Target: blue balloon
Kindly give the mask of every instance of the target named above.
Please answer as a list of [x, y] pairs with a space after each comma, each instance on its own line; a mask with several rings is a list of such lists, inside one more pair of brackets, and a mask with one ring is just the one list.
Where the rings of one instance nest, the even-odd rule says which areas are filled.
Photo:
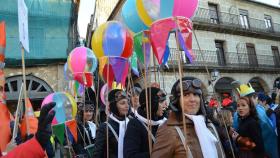
[[68, 67], [68, 64], [67, 61], [64, 65], [64, 79], [67, 81], [74, 79], [73, 78], [72, 74]]
[[160, 17], [161, 19], [164, 18], [170, 17], [172, 15], [173, 9], [169, 9], [174, 7], [174, 0], [161, 0], [160, 5]]
[[110, 22], [104, 34], [103, 41], [103, 43], [102, 43], [105, 56], [117, 56], [117, 57], [121, 56], [122, 53], [124, 48], [124, 44], [125, 34], [123, 26], [119, 23], [115, 22]]
[[140, 18], [137, 12], [136, 5], [136, 0], [127, 0], [124, 5], [121, 12], [122, 18], [127, 27], [131, 30], [136, 33], [145, 30], [149, 28], [143, 23], [143, 22]]
[[[53, 98], [54, 101], [56, 101], [55, 112], [56, 110], [56, 118], [58, 123], [64, 122], [66, 121], [66, 117], [65, 108], [64, 104], [68, 104], [64, 101], [68, 99], [64, 96], [60, 94], [57, 95], [54, 95]], [[70, 107], [72, 108], [71, 104]]]

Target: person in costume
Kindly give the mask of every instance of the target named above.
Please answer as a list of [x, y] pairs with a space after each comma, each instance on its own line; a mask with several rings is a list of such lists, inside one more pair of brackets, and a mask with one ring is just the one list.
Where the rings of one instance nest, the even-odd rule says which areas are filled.
[[[150, 157], [149, 146], [149, 138], [150, 136], [152, 141], [154, 144], [156, 132], [159, 126], [165, 122], [167, 118], [163, 118], [164, 110], [166, 100], [166, 96], [164, 92], [158, 88], [153, 87], [149, 87], [149, 88], [142, 90], [140, 94], [140, 106], [135, 113], [135, 117], [129, 122], [125, 136], [124, 145], [124, 158], [146, 158]], [[148, 122], [152, 123], [151, 124], [151, 132], [147, 131], [149, 130], [148, 126]], [[152, 119], [148, 121], [147, 116], [149, 113]], [[146, 101], [146, 91], [148, 95], [147, 97], [149, 99]], [[151, 113], [146, 112], [151, 108]], [[146, 102], [148, 105], [148, 110], [146, 104]]]
[[[182, 77], [182, 89], [183, 93], [181, 96], [181, 91], [180, 80], [176, 81], [171, 90], [172, 99], [169, 101], [172, 102], [171, 107], [172, 111], [169, 115], [168, 120], [158, 129], [151, 157], [154, 158], [195, 158], [223, 158], [225, 157], [222, 146], [219, 140], [218, 134], [213, 124], [206, 117], [204, 102], [202, 98], [201, 81], [192, 77]], [[182, 113], [184, 114], [185, 120], [186, 133], [184, 134], [184, 129]], [[181, 106], [184, 106], [184, 112], [181, 107]], [[181, 99], [183, 100], [182, 105], [181, 104]]]
[[256, 110], [254, 103], [250, 99], [249, 97], [242, 97], [238, 100], [237, 105], [237, 110], [239, 122], [237, 130], [237, 134], [235, 131], [231, 131], [231, 135], [237, 146], [239, 150], [238, 153], [239, 158], [263, 158], [265, 157], [264, 146], [263, 140], [261, 135], [261, 131]]
[[[271, 122], [266, 113], [266, 111], [264, 107], [257, 102], [258, 98], [255, 92], [255, 91], [250, 84], [250, 83], [246, 84], [241, 84], [237, 89], [237, 90], [239, 93], [240, 97], [246, 97], [250, 99], [248, 100], [251, 100], [256, 109], [259, 122], [261, 130], [262, 138], [264, 143], [265, 153], [268, 157], [273, 158], [277, 158], [279, 157], [278, 153], [278, 149], [277, 136], [271, 124]], [[239, 123], [238, 114], [239, 113], [235, 112], [233, 122], [233, 128], [236, 130], [238, 130]]]
[[135, 117], [135, 112], [138, 108], [140, 105], [139, 100], [139, 96], [141, 92], [141, 88], [137, 87], [133, 87], [131, 90], [129, 97], [130, 97], [130, 104], [129, 115], [131, 118]]
[[52, 134], [51, 123], [55, 115], [55, 111], [51, 111], [52, 109], [55, 105], [56, 104], [52, 102], [42, 107], [41, 112], [38, 123], [38, 129], [34, 137], [26, 142], [21, 144], [15, 148], [11, 151], [6, 154], [8, 155], [0, 156], [2, 158], [42, 158], [46, 157], [45, 151], [46, 147], [47, 144]]
[[95, 123], [92, 122], [94, 115], [93, 116], [94, 112], [95, 106], [93, 102], [89, 101], [85, 101], [85, 103], [79, 103], [78, 108], [78, 114], [76, 119], [77, 123], [77, 134], [78, 132], [77, 142], [76, 142], [72, 145], [76, 155], [87, 155], [87, 151], [86, 151], [85, 147], [92, 145], [95, 143], [96, 127]]
[[125, 132], [129, 121], [128, 116], [127, 118], [129, 108], [127, 95], [124, 91], [119, 89], [115, 89], [110, 91], [108, 96], [109, 108], [110, 113], [108, 121], [101, 124], [97, 131], [96, 135], [96, 139], [94, 149], [93, 157], [96, 158], [102, 158], [107, 157], [107, 132], [108, 130], [108, 151], [109, 155], [108, 156], [111, 158], [123, 158], [123, 149], [124, 149], [123, 145]]

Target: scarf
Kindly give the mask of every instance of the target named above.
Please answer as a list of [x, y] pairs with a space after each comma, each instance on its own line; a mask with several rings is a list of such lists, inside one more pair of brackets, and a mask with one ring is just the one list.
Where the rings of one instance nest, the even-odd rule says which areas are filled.
[[93, 122], [89, 121], [87, 121], [91, 132], [91, 134], [93, 138], [94, 140], [96, 136], [96, 126]]
[[185, 116], [186, 116], [193, 121], [195, 127], [195, 131], [199, 140], [199, 141], [203, 155], [204, 158], [217, 158], [218, 156], [217, 150], [216, 147], [217, 138], [212, 134], [210, 130], [206, 127], [205, 118], [203, 115], [189, 115], [185, 114]]
[[[150, 120], [151, 125], [154, 126], [159, 125], [160, 126], [168, 119], [164, 118], [163, 119], [156, 121]], [[139, 112], [135, 111], [135, 115], [137, 118], [137, 119], [146, 124], [148, 124], [148, 120], [139, 114], [137, 113]]]
[[118, 158], [123, 158], [123, 150], [124, 138], [127, 125], [129, 121], [129, 120], [126, 116], [125, 120], [121, 121], [120, 121], [116, 118], [112, 115], [114, 114], [110, 114], [109, 118], [110, 117], [113, 120], [119, 124], [119, 133], [118, 148]]

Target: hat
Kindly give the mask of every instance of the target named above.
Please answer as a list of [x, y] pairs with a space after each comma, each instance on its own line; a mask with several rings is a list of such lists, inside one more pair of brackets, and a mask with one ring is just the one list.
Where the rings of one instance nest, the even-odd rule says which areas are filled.
[[[183, 92], [190, 92], [200, 95], [202, 95], [202, 91], [201, 88], [202, 84], [200, 80], [193, 77], [183, 77], [182, 80], [182, 84]], [[180, 83], [180, 80], [177, 80], [172, 87], [171, 92], [171, 94], [175, 97], [179, 97], [181, 92], [180, 89], [181, 87], [179, 83]]]
[[125, 93], [126, 92], [120, 89], [113, 89], [115, 90], [111, 90], [108, 95], [108, 99], [109, 103], [116, 102], [117, 102], [123, 99], [127, 99], [127, 94]]
[[258, 100], [262, 101], [262, 102], [267, 100], [268, 97], [262, 92], [258, 93]]
[[152, 120], [156, 121], [156, 113], [158, 109], [159, 104], [158, 103], [162, 101], [166, 100], [166, 95], [161, 89], [154, 87], [149, 87], [146, 89], [144, 89], [141, 92], [139, 98], [140, 107], [138, 109], [138, 113], [142, 116], [146, 118], [147, 117], [146, 114], [147, 109], [146, 108], [146, 90], [147, 90], [148, 97], [148, 108], [152, 107], [151, 108], [151, 110]]
[[117, 102], [123, 99], [127, 99], [127, 95], [126, 94], [123, 90], [119, 89], [113, 89], [115, 90], [111, 90], [108, 95], [109, 106], [110, 108], [110, 112], [120, 117], [121, 117], [118, 110], [117, 106]]
[[78, 110], [80, 111], [87, 110], [85, 111], [89, 110], [92, 110], [92, 112], [95, 108], [94, 102], [93, 101], [89, 101], [85, 100], [87, 101], [78, 103]]
[[141, 88], [137, 87], [133, 87], [131, 90], [131, 92], [132, 96], [137, 95], [139, 96], [142, 90]]
[[255, 91], [252, 87], [250, 83], [246, 83], [248, 84], [242, 84], [237, 88], [236, 89], [240, 95], [240, 97], [248, 96], [249, 95], [255, 93]]
[[[202, 97], [202, 92], [201, 87], [202, 85], [200, 80], [196, 78], [192, 77], [183, 77], [182, 80], [182, 84], [183, 92], [187, 92], [194, 93], [199, 95], [201, 99], [200, 104], [200, 111], [197, 113], [203, 113], [201, 114], [206, 115], [203, 98]], [[177, 112], [181, 112], [182, 111], [181, 107], [179, 103], [180, 95], [181, 95], [180, 90], [180, 80], [178, 79], [173, 85], [171, 90], [171, 94], [172, 94], [170, 102], [171, 102], [170, 107], [173, 111]]]

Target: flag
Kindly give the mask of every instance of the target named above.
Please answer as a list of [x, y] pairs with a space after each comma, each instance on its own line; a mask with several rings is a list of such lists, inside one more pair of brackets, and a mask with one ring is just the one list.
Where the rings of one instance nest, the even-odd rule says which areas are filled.
[[[21, 132], [22, 139], [23, 137], [24, 139], [27, 135], [28, 131], [29, 130], [29, 134], [35, 134], [37, 132], [38, 126], [38, 120], [35, 115], [33, 110], [32, 105], [29, 98], [27, 98], [25, 99], [26, 103], [27, 111], [25, 114], [26, 114], [23, 119], [21, 123], [21, 128], [20, 126]], [[28, 120], [29, 125], [29, 129], [28, 128], [27, 130], [27, 126], [26, 124]], [[28, 119], [27, 121], [25, 120]], [[27, 118], [26, 116], [27, 114]]]
[[[0, 78], [4, 78], [3, 79], [0, 83], [0, 130], [1, 128], [0, 133], [1, 138], [0, 141], [0, 150], [5, 152], [6, 146], [9, 142], [11, 138], [10, 121], [11, 121], [10, 117], [10, 113], [6, 105], [6, 99], [4, 91], [4, 86], [5, 84], [3, 67], [1, 67], [0, 70]], [[6, 45], [6, 39], [5, 22], [0, 22], [0, 55], [4, 58], [4, 53]], [[5, 62], [3, 58], [1, 62], [1, 63]]]

